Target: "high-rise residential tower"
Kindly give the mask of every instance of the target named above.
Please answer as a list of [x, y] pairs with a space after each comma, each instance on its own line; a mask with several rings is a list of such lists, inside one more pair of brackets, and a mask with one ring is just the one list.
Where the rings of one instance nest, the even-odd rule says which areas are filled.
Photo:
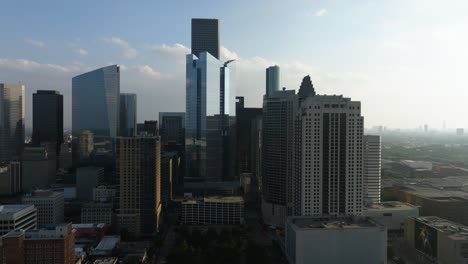
[[58, 156], [60, 150], [60, 146], [63, 141], [63, 96], [58, 91], [48, 90], [39, 90], [33, 94], [33, 133], [32, 137], [33, 143], [38, 145], [45, 142], [54, 144]]
[[[187, 55], [186, 72], [186, 112], [185, 139], [186, 169], [185, 180], [190, 181], [219, 181], [231, 177], [231, 173], [235, 169], [229, 161], [234, 160], [235, 151], [235, 133], [233, 128], [235, 124], [235, 94], [229, 84], [228, 72], [229, 68], [207, 52], [201, 52], [198, 59], [193, 54]], [[223, 73], [224, 78], [220, 77]]]
[[132, 137], [137, 135], [136, 127], [137, 121], [137, 95], [130, 93], [121, 93], [120, 96], [120, 136], [127, 137]]
[[80, 131], [89, 130], [94, 133], [95, 139], [104, 138], [115, 138], [118, 134], [119, 129], [120, 85], [120, 71], [118, 65], [111, 65], [77, 76], [72, 79], [72, 133], [76, 136]]
[[163, 146], [170, 144], [182, 146], [185, 144], [185, 113], [181, 112], [159, 112], [159, 120], [161, 137], [161, 141]]
[[266, 69], [266, 96], [268, 97], [274, 94], [275, 92], [280, 90], [280, 70], [279, 66], [272, 66]]
[[18, 84], [10, 84], [0, 83], [0, 163], [9, 161], [14, 157], [18, 157], [21, 155], [23, 148], [25, 136], [24, 129], [24, 116], [25, 112], [24, 107], [25, 107], [24, 100], [24, 85]]
[[199, 57], [201, 52], [207, 52], [219, 60], [220, 56], [220, 52], [219, 23], [219, 19], [212, 19], [192, 18], [192, 29], [191, 44], [192, 52], [195, 56]]
[[262, 209], [264, 220], [271, 225], [283, 226], [286, 219], [287, 213], [286, 209], [287, 203], [287, 185], [293, 175], [293, 169], [294, 115], [296, 100], [295, 90], [285, 90], [276, 92], [269, 96], [264, 96], [263, 107], [262, 148], [262, 193], [263, 197], [262, 202]]
[[310, 80], [305, 77], [298, 95], [298, 107], [295, 114], [294, 157], [294, 168], [295, 174], [292, 181], [288, 183], [288, 188], [291, 195], [288, 199], [288, 203], [292, 208], [292, 214], [306, 216], [340, 216], [361, 215], [363, 207], [363, 188], [364, 180], [363, 175], [364, 171], [363, 160], [363, 120], [360, 109], [360, 102], [339, 96], [316, 95]]
[[117, 153], [116, 169], [120, 182], [120, 209], [118, 210], [117, 219], [119, 229], [126, 228], [131, 234], [136, 236], [145, 235], [151, 235], [157, 232], [158, 228], [161, 210], [161, 186], [160, 163], [160, 139], [158, 134], [153, 136], [133, 137], [119, 137], [117, 140], [116, 155]]
[[365, 135], [364, 139], [364, 198], [366, 203], [380, 203], [381, 191], [381, 140], [380, 136], [376, 135]]

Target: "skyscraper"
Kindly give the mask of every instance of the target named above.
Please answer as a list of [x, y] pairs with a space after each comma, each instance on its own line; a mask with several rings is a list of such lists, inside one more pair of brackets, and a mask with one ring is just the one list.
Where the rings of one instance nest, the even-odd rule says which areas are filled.
[[72, 78], [72, 134], [77, 136], [80, 131], [89, 130], [93, 132], [96, 139], [109, 137], [114, 138], [118, 135], [119, 126], [120, 88], [120, 71], [117, 65], [104, 67]]
[[272, 225], [283, 226], [287, 215], [286, 207], [287, 203], [287, 185], [293, 175], [293, 169], [294, 115], [296, 100], [295, 90], [284, 90], [276, 92], [269, 96], [264, 96], [263, 107], [262, 149], [262, 193], [263, 197], [262, 202], [262, 209], [264, 220]]
[[280, 70], [279, 66], [270, 66], [270, 67], [266, 69], [266, 93], [265, 93], [267, 97], [271, 96], [275, 92], [280, 90]]
[[0, 83], [0, 163], [10, 161], [14, 156], [18, 157], [21, 155], [23, 148], [25, 135], [24, 134], [24, 113], [25, 115], [24, 104], [24, 85], [18, 84], [10, 84]]
[[295, 139], [295, 159], [294, 163], [295, 171], [294, 180], [287, 185], [291, 194], [291, 204], [293, 208], [293, 214], [305, 216], [337, 216], [360, 215], [363, 207], [363, 175], [364, 171], [363, 160], [363, 118], [360, 111], [360, 102], [339, 96], [314, 96], [315, 92], [310, 89], [312, 85], [306, 85], [310, 90], [303, 92], [299, 91], [299, 95], [307, 96], [298, 96], [299, 104], [296, 112]]
[[32, 139], [34, 144], [39, 144], [47, 142], [54, 144], [58, 156], [60, 147], [60, 146], [63, 141], [63, 96], [57, 91], [39, 90], [33, 94], [33, 134]]
[[380, 136], [376, 135], [365, 135], [364, 139], [364, 198], [366, 203], [380, 203], [381, 193], [381, 140]]
[[170, 144], [184, 146], [185, 142], [185, 113], [181, 112], [159, 112], [159, 121], [160, 127], [161, 139], [163, 146]]
[[161, 187], [160, 164], [160, 139], [158, 135], [147, 137], [119, 137], [117, 140], [117, 159], [116, 166], [117, 176], [120, 180], [120, 208], [117, 216], [119, 229], [125, 228], [132, 234], [136, 236], [154, 234], [158, 229], [160, 213], [161, 213]]
[[[186, 72], [186, 140], [186, 170], [185, 179], [188, 181], [219, 181], [229, 177], [231, 172], [231, 164], [227, 162], [235, 147], [232, 146], [235, 132], [232, 132], [235, 122], [235, 95], [228, 83], [228, 71], [227, 64], [223, 64], [218, 60], [207, 52], [201, 52], [198, 59], [193, 54], [187, 55]], [[224, 72], [224, 79], [221, 78], [221, 72]]]
[[193, 18], [192, 21], [191, 44], [192, 52], [195, 56], [199, 57], [201, 52], [208, 52], [217, 59], [219, 60], [220, 49], [219, 47], [220, 43], [219, 32], [219, 23], [218, 19], [209, 19]]
[[136, 126], [137, 122], [137, 95], [129, 93], [121, 93], [120, 96], [120, 136], [127, 137], [137, 136]]

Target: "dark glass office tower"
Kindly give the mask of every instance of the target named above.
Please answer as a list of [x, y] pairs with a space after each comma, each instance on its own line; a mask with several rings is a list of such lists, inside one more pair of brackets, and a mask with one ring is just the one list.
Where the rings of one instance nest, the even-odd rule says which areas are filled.
[[104, 138], [114, 138], [118, 135], [120, 114], [119, 110], [120, 104], [120, 73], [118, 65], [114, 65], [105, 67], [77, 76], [72, 79], [72, 132], [74, 136], [78, 135], [80, 131], [89, 130], [94, 133], [95, 139]]
[[24, 105], [24, 85], [18, 84], [10, 84], [0, 83], [0, 163], [9, 161], [14, 157], [19, 157], [22, 153], [24, 142]]
[[136, 132], [137, 109], [137, 95], [129, 93], [121, 93], [120, 96], [120, 136], [129, 137], [136, 136], [137, 130]]
[[60, 146], [63, 141], [63, 96], [58, 91], [48, 90], [39, 90], [33, 94], [33, 133], [32, 137], [33, 143], [38, 145], [46, 142], [54, 144], [57, 154], [60, 150]]
[[218, 19], [207, 19], [194, 18], [192, 21], [192, 33], [191, 44], [192, 52], [195, 56], [199, 57], [200, 53], [206, 51], [219, 60], [220, 51], [219, 44], [220, 46], [219, 33], [219, 23]]
[[266, 69], [266, 96], [268, 97], [272, 95], [276, 92], [280, 90], [280, 70], [279, 66], [272, 66]]
[[185, 142], [185, 113], [175, 112], [160, 112], [159, 115], [160, 131], [162, 143], [164, 146], [169, 144], [183, 146]]

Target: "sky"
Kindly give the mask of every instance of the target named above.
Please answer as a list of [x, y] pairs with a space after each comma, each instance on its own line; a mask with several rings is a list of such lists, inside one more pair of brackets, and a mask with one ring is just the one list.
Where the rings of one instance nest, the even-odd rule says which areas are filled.
[[185, 54], [190, 53], [190, 18], [220, 18], [221, 60], [234, 59], [232, 74], [237, 96], [244, 96], [248, 107], [261, 107], [265, 86], [265, 67], [278, 64], [281, 69], [281, 86], [297, 90], [304, 75], [310, 75], [318, 94], [340, 94], [361, 102], [366, 128], [382, 125], [392, 128], [415, 128], [427, 123], [430, 128], [440, 129], [445, 121], [449, 128], [468, 127], [468, 66], [468, 0], [389, 0], [319, 1], [285, 0], [189, 1], [121, 1], [117, 0], [87, 1], [51, 1], [1, 0], [0, 33], [0, 82], [15, 83], [22, 82], [26, 87], [26, 125], [31, 126], [32, 93], [38, 90], [59, 90], [64, 96], [65, 128], [71, 126], [71, 77], [111, 64], [121, 65], [121, 92], [137, 93], [138, 99], [138, 121], [157, 119], [160, 111], [185, 111]]

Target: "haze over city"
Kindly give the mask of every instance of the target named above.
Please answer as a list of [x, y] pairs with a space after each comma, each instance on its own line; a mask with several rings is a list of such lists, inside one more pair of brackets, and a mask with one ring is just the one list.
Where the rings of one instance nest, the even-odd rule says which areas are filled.
[[0, 43], [0, 81], [13, 83], [22, 82], [26, 88], [26, 126], [31, 128], [31, 93], [36, 90], [55, 89], [64, 94], [64, 127], [71, 128], [71, 77], [93, 69], [112, 64], [121, 65], [121, 92], [132, 91], [139, 95], [138, 120], [155, 119], [159, 111], [185, 111], [185, 55], [190, 52], [190, 18], [195, 17], [213, 17], [220, 18], [221, 60], [237, 59], [231, 66], [233, 79], [238, 94], [246, 97], [246, 106], [261, 107], [265, 84], [265, 68], [275, 64], [281, 66], [281, 86], [297, 90], [303, 76], [309, 74], [318, 94], [341, 94], [362, 102], [366, 127], [381, 125], [393, 128], [415, 128], [427, 123], [430, 128], [441, 129], [444, 120], [449, 128], [468, 127], [468, 121], [460, 118], [467, 114], [464, 100], [468, 95], [465, 68], [467, 56], [468, 32], [466, 12], [468, 5], [467, 1], [294, 1], [285, 5], [283, 1], [172, 1], [168, 2], [144, 1], [137, 5], [128, 1], [82, 1], [78, 2], [42, 1], [2, 1], [0, 27], [3, 39]]

